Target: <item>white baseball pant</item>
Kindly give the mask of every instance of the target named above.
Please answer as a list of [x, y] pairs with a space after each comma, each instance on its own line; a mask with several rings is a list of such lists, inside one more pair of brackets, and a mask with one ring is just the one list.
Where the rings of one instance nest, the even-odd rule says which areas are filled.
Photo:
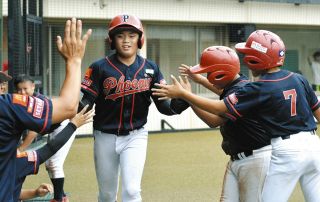
[[301, 132], [297, 134], [291, 135], [289, 139], [283, 139], [280, 137], [271, 139], [272, 153], [269, 171], [268, 171], [265, 184], [263, 190], [262, 198], [264, 202], [287, 202], [297, 183], [299, 180], [304, 196], [306, 202], [320, 202], [320, 138], [312, 132]]
[[[148, 135], [148, 131], [143, 128], [137, 130], [131, 131], [129, 135], [125, 136], [119, 136], [112, 134], [104, 133], [100, 131], [94, 131], [94, 155], [96, 174], [99, 190], [98, 202], [115, 202], [117, 198], [117, 194], [119, 181], [119, 174], [121, 175], [122, 189], [122, 202], [141, 202], [141, 182], [146, 156]], [[118, 172], [120, 167], [120, 173]]]
[[253, 151], [252, 155], [239, 160], [234, 161], [230, 160], [227, 165], [223, 184], [223, 188], [220, 199], [221, 202], [257, 202], [261, 201], [262, 190], [266, 175], [269, 168], [270, 161], [271, 155], [271, 145], [269, 145]]
[[[59, 178], [63, 178], [65, 177], [63, 168], [64, 162], [70, 149], [75, 138], [75, 134], [77, 133], [73, 133], [73, 134], [70, 138], [65, 144], [65, 145], [58, 150], [54, 155], [45, 162], [45, 165], [48, 172], [50, 178], [52, 179]], [[48, 138], [50, 139], [55, 137], [62, 129], [66, 127], [66, 126], [69, 122], [69, 120], [64, 120], [60, 125], [60, 126], [51, 133], [50, 133]]]

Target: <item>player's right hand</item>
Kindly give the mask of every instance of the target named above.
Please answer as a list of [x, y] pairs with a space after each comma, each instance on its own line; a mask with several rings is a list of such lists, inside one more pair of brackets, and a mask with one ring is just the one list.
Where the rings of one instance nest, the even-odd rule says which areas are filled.
[[90, 110], [86, 113], [85, 113], [87, 110], [89, 106], [90, 105], [86, 105], [82, 110], [71, 119], [71, 121], [77, 128], [85, 124], [93, 121], [93, 117], [95, 114], [95, 105], [93, 106], [91, 110]]
[[82, 21], [80, 20], [76, 20], [76, 18], [72, 18], [71, 20], [67, 20], [65, 25], [64, 38], [62, 41], [61, 36], [57, 36], [57, 47], [59, 52], [66, 61], [67, 62], [81, 62], [82, 59], [84, 55], [85, 51], [86, 44], [93, 30], [89, 29], [86, 34], [82, 37]]

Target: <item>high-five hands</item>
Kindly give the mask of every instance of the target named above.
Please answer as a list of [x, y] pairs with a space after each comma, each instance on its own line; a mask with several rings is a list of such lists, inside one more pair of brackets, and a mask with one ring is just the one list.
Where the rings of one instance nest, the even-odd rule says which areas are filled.
[[80, 62], [84, 55], [85, 51], [86, 44], [93, 30], [89, 29], [86, 34], [82, 37], [82, 21], [80, 20], [76, 20], [76, 18], [72, 18], [71, 20], [67, 20], [66, 23], [64, 33], [64, 39], [62, 40], [61, 36], [57, 36], [57, 47], [59, 52], [65, 60], [69, 62], [71, 61]]
[[172, 83], [171, 85], [161, 84], [156, 83], [155, 85], [160, 88], [152, 88], [151, 90], [153, 91], [153, 95], [158, 96], [159, 96], [159, 100], [164, 100], [172, 98], [182, 98], [184, 93], [190, 91], [191, 91], [191, 86], [187, 78], [185, 76], [183, 80], [180, 75], [179, 77], [179, 81], [172, 75], [171, 74]]
[[190, 78], [190, 79], [196, 83], [201, 83], [202, 80], [207, 78], [205, 78], [205, 77], [199, 74], [195, 74], [190, 71], [190, 66], [184, 64], [180, 64], [182, 65], [178, 67], [179, 73], [182, 74], [180, 75], [184, 77], [186, 76]]

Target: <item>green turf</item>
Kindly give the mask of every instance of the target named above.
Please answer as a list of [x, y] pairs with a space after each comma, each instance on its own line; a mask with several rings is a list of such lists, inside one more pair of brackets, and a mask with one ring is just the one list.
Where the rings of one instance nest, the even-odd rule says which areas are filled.
[[[201, 131], [197, 132], [170, 133], [158, 134], [151, 134], [149, 137], [148, 152], [142, 184], [142, 197], [145, 202], [192, 202], [219, 201], [220, 194], [225, 166], [228, 160], [227, 156], [223, 153], [220, 147], [221, 141], [221, 137], [218, 131]], [[93, 138], [81, 138], [76, 139], [69, 154], [65, 163], [65, 172], [66, 176], [65, 183], [65, 191], [69, 193], [71, 202], [92, 202], [97, 201], [97, 185], [95, 175], [93, 159]], [[51, 183], [43, 165], [42, 164], [38, 175], [28, 177], [24, 185], [25, 188], [33, 188], [44, 182]], [[299, 202], [304, 201], [300, 189], [296, 189], [289, 202]]]

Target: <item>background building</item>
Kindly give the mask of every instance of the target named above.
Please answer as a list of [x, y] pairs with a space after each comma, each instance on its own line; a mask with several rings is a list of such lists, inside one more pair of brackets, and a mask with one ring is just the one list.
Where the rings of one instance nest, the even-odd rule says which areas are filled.
[[[110, 53], [110, 48], [104, 41], [107, 35], [107, 26], [112, 17], [119, 14], [132, 14], [138, 16], [142, 21], [144, 25], [146, 36], [145, 44], [141, 51], [142, 55], [154, 60], [160, 67], [168, 83], [170, 74], [178, 75], [177, 67], [182, 63], [192, 65], [197, 64], [202, 50], [209, 46], [216, 45], [234, 46], [235, 43], [244, 41], [251, 32], [256, 29], [265, 29], [275, 32], [284, 40], [287, 50], [284, 68], [304, 74], [312, 82], [312, 73], [307, 59], [315, 51], [320, 48], [320, 0], [67, 0], [9, 0], [15, 2], [19, 5], [25, 5], [26, 9], [20, 12], [33, 15], [27, 19], [34, 23], [27, 33], [33, 36], [25, 39], [23, 47], [30, 51], [24, 62], [28, 67], [19, 69], [37, 78], [40, 91], [46, 95], [51, 96], [57, 95], [61, 86], [64, 76], [64, 62], [57, 52], [55, 43], [56, 35], [63, 35], [63, 29], [65, 20], [74, 16], [83, 20], [84, 28], [93, 28], [93, 34], [89, 41], [82, 68], [83, 72], [94, 61]], [[161, 120], [164, 120], [176, 129], [191, 129], [208, 127], [189, 109], [178, 117], [161, 116], [153, 104], [150, 108], [148, 126], [151, 132], [161, 130]], [[8, 60], [8, 23], [8, 0], [4, 0], [2, 4], [3, 17], [3, 59]], [[198, 85], [193, 84], [193, 89], [196, 93], [210, 97], [218, 98]], [[250, 77], [250, 73], [243, 65], [240, 71]], [[90, 133], [91, 128], [87, 126], [81, 133]], [[39, 47], [35, 48], [29, 45], [29, 41]], [[37, 60], [31, 58], [42, 58]], [[11, 65], [10, 68], [17, 68]], [[37, 37], [40, 41], [36, 42]]]

